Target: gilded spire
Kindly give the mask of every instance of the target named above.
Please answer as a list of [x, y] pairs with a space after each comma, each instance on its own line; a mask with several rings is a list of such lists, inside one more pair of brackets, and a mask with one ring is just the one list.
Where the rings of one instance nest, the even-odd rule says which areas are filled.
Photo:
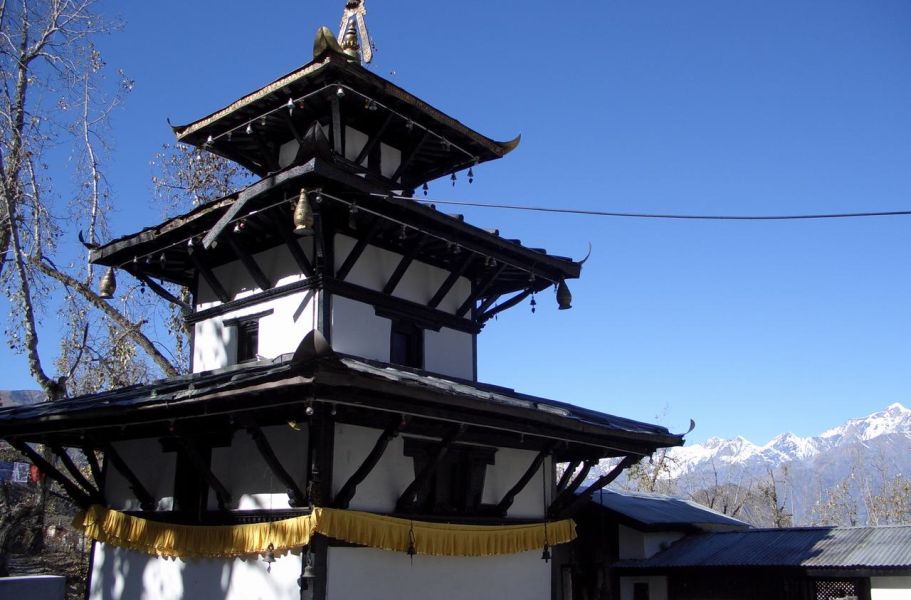
[[372, 59], [372, 45], [366, 25], [365, 18], [366, 13], [365, 0], [347, 0], [342, 17], [337, 39], [346, 54], [354, 60], [369, 64]]

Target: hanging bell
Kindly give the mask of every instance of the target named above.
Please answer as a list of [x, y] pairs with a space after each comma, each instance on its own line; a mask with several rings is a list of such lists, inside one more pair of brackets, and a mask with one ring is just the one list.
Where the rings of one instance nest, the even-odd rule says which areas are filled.
[[313, 563], [313, 555], [308, 548], [305, 557], [305, 565], [302, 572], [301, 578], [305, 580], [311, 580], [316, 579], [318, 574], [317, 570]]
[[545, 562], [549, 562], [551, 558], [551, 554], [549, 545], [550, 544], [546, 543], [544, 545], [542, 554], [541, 559], [545, 561]]
[[307, 191], [302, 188], [300, 192], [299, 198], [295, 206], [293, 216], [294, 232], [298, 235], [313, 235], [314, 218], [307, 195]]
[[565, 281], [561, 279], [557, 287], [556, 296], [559, 310], [571, 309], [572, 295]]
[[535, 298], [533, 294], [530, 303], [531, 311], [533, 315], [536, 311], [536, 307], [537, 303]]
[[428, 184], [426, 182], [422, 185], [422, 189], [424, 196], [427, 196], [429, 188]]
[[264, 553], [263, 560], [265, 563], [270, 564], [276, 562], [276, 559], [274, 550], [274, 546], [271, 542]]
[[450, 179], [453, 187], [456, 185], [457, 177], [455, 173], [452, 173]]
[[103, 299], [111, 299], [116, 291], [116, 280], [113, 267], [109, 267], [102, 277], [99, 286], [99, 297]]
[[359, 210], [356, 204], [351, 204], [349, 208], [348, 223], [349, 229], [353, 230], [357, 230], [358, 224], [358, 214]]
[[469, 184], [473, 183], [474, 175], [472, 167], [471, 169], [470, 167], [467, 174], [468, 178]]

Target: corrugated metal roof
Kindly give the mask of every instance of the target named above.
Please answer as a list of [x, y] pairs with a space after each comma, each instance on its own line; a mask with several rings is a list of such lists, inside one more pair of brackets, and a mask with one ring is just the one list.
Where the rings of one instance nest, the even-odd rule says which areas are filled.
[[731, 528], [743, 529], [748, 528], [748, 524], [693, 502], [668, 496], [635, 492], [603, 489], [592, 496], [592, 501], [610, 510], [647, 527], [661, 526], [669, 528], [685, 526], [706, 529]]
[[776, 529], [707, 533], [686, 537], [649, 559], [619, 562], [616, 567], [638, 569], [665, 569], [707, 567], [783, 567], [861, 569], [911, 569], [911, 526], [889, 526], [889, 527], [843, 528], [832, 527]]

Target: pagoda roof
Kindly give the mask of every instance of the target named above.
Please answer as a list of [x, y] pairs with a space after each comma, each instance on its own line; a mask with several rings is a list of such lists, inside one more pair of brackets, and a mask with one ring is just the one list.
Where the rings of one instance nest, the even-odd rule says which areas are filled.
[[383, 142], [411, 154], [407, 171], [400, 174], [392, 189], [411, 189], [431, 180], [505, 155], [518, 145], [520, 137], [507, 142], [495, 141], [477, 132], [335, 50], [320, 37], [326, 37], [322, 30], [318, 33], [314, 60], [203, 118], [185, 125], [172, 126], [178, 140], [210, 151], [240, 164], [260, 176], [277, 170], [272, 156], [282, 143], [300, 138], [313, 121], [328, 118], [336, 102], [346, 124], [368, 134], [381, 131]]
[[168, 435], [168, 428], [181, 419], [199, 431], [223, 431], [242, 413], [253, 414], [261, 425], [306, 421], [307, 402], [331, 407], [336, 421], [375, 427], [385, 419], [409, 418], [407, 434], [434, 435], [456, 423], [467, 428], [461, 441], [539, 450], [550, 444], [557, 460], [593, 459], [631, 454], [646, 455], [661, 447], [682, 445], [684, 438], [661, 427], [521, 393], [503, 387], [469, 381], [321, 350], [318, 354], [303, 359], [291, 355], [99, 393], [29, 406], [0, 409], [0, 437], [20, 441], [79, 445], [84, 437], [109, 441]]

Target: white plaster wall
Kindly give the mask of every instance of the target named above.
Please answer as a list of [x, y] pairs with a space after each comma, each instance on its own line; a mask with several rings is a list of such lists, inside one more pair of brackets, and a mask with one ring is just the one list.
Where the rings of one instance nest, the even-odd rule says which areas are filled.
[[682, 533], [678, 532], [657, 532], [655, 533], [647, 533], [644, 537], [644, 546], [645, 558], [649, 558], [666, 549], [674, 542], [684, 537]]
[[[258, 450], [250, 435], [244, 429], [234, 433], [230, 447], [212, 448], [211, 469], [232, 495], [232, 509], [248, 510], [261, 509], [285, 509], [290, 507], [286, 487], [276, 478]], [[262, 431], [280, 462], [297, 483], [301, 490], [306, 490], [307, 444], [308, 434], [306, 426], [296, 430], [287, 425], [263, 427]], [[214, 493], [210, 493], [208, 503], [210, 509], [217, 509], [217, 499]]]
[[258, 354], [266, 358], [273, 358], [285, 353], [293, 353], [301, 341], [315, 326], [318, 293], [311, 290], [303, 290], [296, 293], [266, 301], [196, 323], [193, 362], [193, 371], [198, 372], [222, 368], [235, 363], [237, 340], [237, 327], [224, 325], [225, 321], [273, 309], [272, 314], [259, 319], [259, 345]]
[[667, 589], [667, 578], [662, 576], [654, 576], [650, 577], [620, 577], [620, 600], [633, 600], [633, 592], [634, 584], [642, 582], [649, 584], [649, 600], [667, 600], [668, 596]]
[[[525, 472], [536, 456], [537, 452], [499, 447], [495, 455], [495, 464], [487, 466], [482, 502], [486, 504], [497, 504]], [[515, 499], [507, 514], [511, 518], [534, 519], [543, 517], [545, 511], [544, 486], [547, 485], [547, 500], [551, 500], [552, 470], [549, 459], [543, 462], [541, 467]], [[541, 469], [545, 472], [543, 482]]]
[[646, 557], [645, 550], [645, 535], [641, 532], [623, 525], [619, 525], [618, 529], [619, 545], [619, 559], [640, 559]]
[[0, 598], [12, 599], [17, 598], [32, 600], [64, 600], [66, 589], [66, 577], [62, 576], [42, 575], [30, 575], [0, 578]]
[[908, 600], [911, 596], [911, 576], [891, 576], [887, 577], [870, 577], [871, 589], [871, 600]]
[[335, 351], [384, 362], [389, 362], [391, 321], [387, 319], [376, 316], [374, 308], [370, 305], [338, 296], [332, 296], [332, 308], [331, 343]]
[[418, 555], [412, 560], [407, 554], [366, 548], [346, 548], [330, 547], [328, 557], [327, 600], [423, 600], [434, 599], [457, 600], [502, 600], [511, 598], [525, 600], [551, 600], [550, 565], [540, 559], [540, 550], [505, 556], [477, 557], [442, 557]]
[[[391, 440], [377, 465], [358, 487], [349, 507], [354, 510], [383, 513], [394, 512], [398, 496], [414, 478], [413, 458], [404, 456], [403, 438], [399, 436]], [[335, 447], [333, 467], [333, 496], [337, 493], [358, 467], [363, 463], [382, 431], [353, 425], [335, 424]]]
[[424, 337], [425, 360], [424, 365], [425, 370], [469, 380], [474, 380], [474, 355], [473, 338], [471, 334], [446, 328], [442, 328], [437, 332], [426, 329]]
[[[164, 453], [158, 439], [141, 439], [112, 443], [115, 449], [143, 485], [156, 500], [158, 510], [171, 510], [173, 505], [173, 495], [176, 461], [176, 453], [172, 452]], [[105, 495], [111, 508], [119, 510], [140, 510], [140, 506], [127, 481], [113, 466], [107, 466], [105, 478]]]
[[299, 555], [287, 554], [271, 565], [271, 572], [267, 571], [267, 565], [257, 556], [240, 559], [195, 560], [165, 559], [96, 543], [93, 558], [89, 595], [90, 600], [266, 600], [300, 597], [297, 580], [301, 573], [301, 559]]

